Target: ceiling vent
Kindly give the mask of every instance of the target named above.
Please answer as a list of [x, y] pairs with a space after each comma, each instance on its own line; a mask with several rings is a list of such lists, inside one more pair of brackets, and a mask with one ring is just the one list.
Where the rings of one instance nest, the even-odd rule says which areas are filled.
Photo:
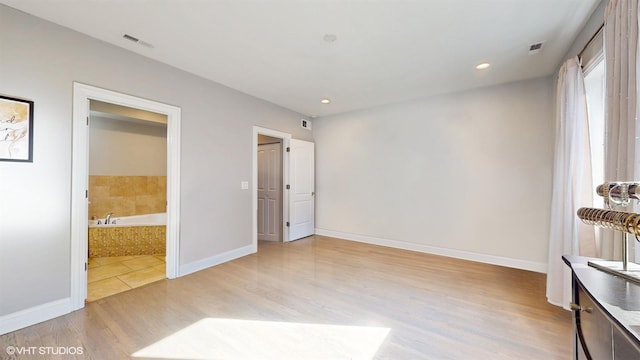
[[138, 44], [149, 48], [153, 48], [153, 45], [147, 42], [141, 40], [136, 37], [133, 36], [125, 33], [124, 35], [123, 33], [123, 38], [127, 40], [131, 41]]
[[544, 45], [544, 41], [540, 42], [534, 43], [529, 46], [529, 50], [528, 54], [530, 55], [534, 55], [537, 54], [542, 51]]

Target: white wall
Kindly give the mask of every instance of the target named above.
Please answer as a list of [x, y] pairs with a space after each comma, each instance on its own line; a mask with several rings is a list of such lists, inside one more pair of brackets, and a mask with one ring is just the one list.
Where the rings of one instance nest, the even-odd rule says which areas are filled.
[[163, 124], [150, 123], [154, 125], [121, 120], [109, 119], [92, 115], [90, 125], [90, 144], [89, 175], [134, 176], [167, 176], [167, 127]]
[[182, 109], [180, 259], [181, 267], [251, 244], [251, 194], [249, 190], [240, 190], [240, 181], [250, 181], [252, 174], [252, 130], [254, 125], [290, 133], [296, 138], [311, 140], [311, 133], [299, 127], [300, 115], [220, 85], [1, 5], [0, 7], [0, 93], [34, 100], [34, 163], [0, 162], [0, 321], [5, 315], [66, 299], [70, 297], [70, 204], [72, 144], [72, 86], [75, 81], [177, 106]]
[[316, 144], [316, 184], [317, 194], [316, 223], [319, 233], [500, 264], [544, 272], [546, 268], [553, 144], [552, 79], [546, 78], [514, 83], [318, 119], [314, 123], [314, 136]]

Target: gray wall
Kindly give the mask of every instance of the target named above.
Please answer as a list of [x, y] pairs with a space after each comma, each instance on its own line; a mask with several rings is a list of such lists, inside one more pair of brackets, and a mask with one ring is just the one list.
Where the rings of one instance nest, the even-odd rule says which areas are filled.
[[132, 176], [167, 176], [167, 125], [148, 122], [134, 122], [123, 120], [118, 120], [92, 116], [90, 126], [89, 175]]
[[547, 257], [553, 144], [553, 91], [551, 78], [542, 78], [447, 95], [318, 119], [314, 123], [314, 135], [316, 143], [316, 182], [317, 186], [316, 225], [319, 230], [387, 240], [414, 249], [462, 252], [479, 259], [486, 255], [515, 260], [516, 266], [544, 271]]
[[182, 109], [180, 265], [186, 264], [251, 244], [251, 194], [249, 190], [240, 190], [240, 181], [251, 179], [252, 143], [252, 125], [257, 125], [290, 133], [296, 138], [311, 140], [313, 135], [299, 126], [300, 115], [277, 106], [83, 35], [0, 5], [0, 93], [27, 98], [35, 101], [34, 138], [34, 163], [0, 162], [0, 306], [0, 316], [70, 296], [70, 216], [72, 108], [72, 83], [76, 81], [177, 106]]

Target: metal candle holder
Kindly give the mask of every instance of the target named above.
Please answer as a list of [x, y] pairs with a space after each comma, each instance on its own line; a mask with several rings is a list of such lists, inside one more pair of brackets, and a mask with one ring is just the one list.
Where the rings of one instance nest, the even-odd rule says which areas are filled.
[[621, 232], [623, 237], [622, 246], [622, 261], [588, 261], [589, 265], [612, 274], [620, 276], [635, 282], [640, 283], [640, 266], [629, 262], [628, 248], [629, 235], [633, 234], [637, 240], [640, 236], [640, 214], [625, 211], [615, 210], [616, 207], [624, 208], [630, 204], [632, 200], [640, 200], [640, 183], [636, 182], [608, 182], [596, 187], [596, 193], [604, 198], [605, 206], [609, 209], [585, 208], [579, 209], [577, 215], [584, 223]]

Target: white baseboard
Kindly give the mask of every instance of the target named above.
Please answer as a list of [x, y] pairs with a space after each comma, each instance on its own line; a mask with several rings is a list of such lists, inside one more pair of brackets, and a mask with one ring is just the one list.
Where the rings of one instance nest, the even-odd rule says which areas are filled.
[[179, 276], [183, 276], [226, 262], [251, 254], [257, 252], [257, 249], [255, 245], [250, 245], [231, 250], [224, 253], [179, 266], [178, 272]]
[[484, 254], [452, 249], [443, 248], [409, 242], [380, 238], [369, 236], [316, 228], [315, 234], [371, 244], [384, 246], [432, 254], [467, 260], [520, 269], [542, 273], [547, 273], [547, 264], [543, 263]]
[[[0, 335], [1, 335], [27, 327], [48, 320], [67, 314], [73, 311], [71, 298], [65, 298], [26, 309], [6, 315], [0, 317]], [[0, 349], [0, 351], [4, 351], [4, 349]]]

